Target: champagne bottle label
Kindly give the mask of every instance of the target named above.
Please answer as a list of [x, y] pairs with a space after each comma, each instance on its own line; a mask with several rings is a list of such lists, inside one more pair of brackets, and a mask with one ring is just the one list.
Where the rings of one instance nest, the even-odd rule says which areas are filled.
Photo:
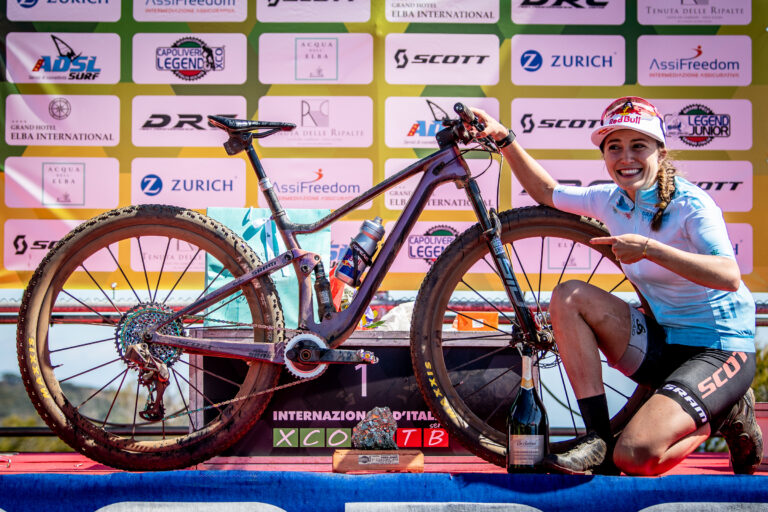
[[531, 366], [531, 358], [527, 356], [522, 356], [522, 369], [521, 382], [520, 386], [524, 389], [532, 389], [533, 387], [532, 371]]
[[513, 465], [528, 466], [537, 464], [544, 458], [545, 440], [543, 435], [509, 435], [508, 454], [508, 464]]

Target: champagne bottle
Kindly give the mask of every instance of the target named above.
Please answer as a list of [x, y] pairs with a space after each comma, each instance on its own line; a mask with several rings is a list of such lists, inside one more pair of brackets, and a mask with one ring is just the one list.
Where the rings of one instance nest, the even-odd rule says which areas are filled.
[[532, 352], [530, 347], [525, 346], [522, 351], [522, 367], [521, 384], [517, 395], [510, 409], [507, 422], [508, 443], [506, 464], [508, 472], [535, 472], [548, 450], [548, 421], [545, 409], [533, 385], [532, 372]]

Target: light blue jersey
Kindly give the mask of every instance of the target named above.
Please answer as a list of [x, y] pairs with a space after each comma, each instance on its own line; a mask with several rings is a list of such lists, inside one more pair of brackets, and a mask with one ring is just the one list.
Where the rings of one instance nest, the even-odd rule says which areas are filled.
[[[557, 186], [552, 199], [558, 209], [595, 218], [605, 223], [612, 235], [634, 233], [648, 237], [670, 246], [692, 253], [717, 255], [735, 259], [733, 248], [729, 240], [721, 210], [709, 195], [683, 178], [675, 177], [676, 193], [665, 211], [660, 231], [652, 231], [650, 225], [658, 201], [656, 186], [636, 193], [636, 204], [615, 183], [588, 187]], [[696, 284], [644, 258], [633, 264], [621, 264], [625, 273], [647, 299], [657, 321], [666, 331], [667, 343], [698, 346], [734, 351], [754, 352], [755, 318], [755, 305], [752, 295], [743, 282], [736, 292], [717, 290]]]

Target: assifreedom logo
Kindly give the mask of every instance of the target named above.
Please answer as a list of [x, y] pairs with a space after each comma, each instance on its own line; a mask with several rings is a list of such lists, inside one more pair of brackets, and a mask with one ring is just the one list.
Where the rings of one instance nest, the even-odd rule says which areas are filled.
[[297, 195], [307, 194], [311, 195], [330, 194], [337, 194], [358, 196], [362, 191], [359, 185], [345, 183], [338, 181], [325, 181], [320, 183], [325, 176], [322, 169], [318, 169], [313, 172], [313, 179], [306, 180], [295, 183], [282, 183], [275, 180], [274, 187], [279, 194], [284, 195]]
[[175, 41], [171, 47], [159, 47], [156, 51], [156, 68], [161, 71], [171, 71], [174, 75], [183, 80], [190, 81], [198, 80], [203, 77], [209, 72], [224, 70], [225, 47], [210, 47], [203, 40], [193, 37], [186, 37]]
[[519, 85], [623, 85], [625, 78], [625, 44], [622, 36], [514, 35], [511, 40], [512, 82]]
[[721, 137], [729, 137], [731, 133], [731, 116], [727, 114], [716, 114], [708, 107], [702, 104], [693, 104], [685, 107], [676, 114], [668, 114], [664, 116], [668, 136], [678, 136], [681, 141], [690, 146], [697, 147], [706, 146], [716, 138]]
[[241, 22], [246, 20], [248, 0], [134, 0], [133, 5], [133, 17], [138, 21], [158, 21], [162, 22], [179, 21], [218, 22]]
[[386, 67], [386, 80], [390, 83], [401, 84], [416, 83], [420, 84], [491, 85], [498, 83], [498, 37], [494, 35], [455, 35], [448, 36], [436, 34], [389, 34], [385, 41]]
[[748, 85], [751, 81], [751, 39], [747, 36], [641, 36], [638, 40], [638, 82], [643, 85], [696, 85], [703, 86]]

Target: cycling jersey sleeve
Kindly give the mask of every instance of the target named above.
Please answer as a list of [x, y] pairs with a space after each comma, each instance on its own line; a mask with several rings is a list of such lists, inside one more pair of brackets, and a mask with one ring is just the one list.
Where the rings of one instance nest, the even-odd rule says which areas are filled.
[[553, 203], [556, 208], [567, 212], [602, 219], [603, 208], [607, 205], [610, 194], [610, 190], [604, 186], [595, 186], [587, 187], [558, 185], [553, 192]]
[[686, 231], [693, 245], [700, 254], [724, 256], [735, 260], [733, 247], [728, 235], [722, 212], [715, 204], [707, 205], [695, 199], [691, 205], [693, 210], [686, 218], [685, 224]]

